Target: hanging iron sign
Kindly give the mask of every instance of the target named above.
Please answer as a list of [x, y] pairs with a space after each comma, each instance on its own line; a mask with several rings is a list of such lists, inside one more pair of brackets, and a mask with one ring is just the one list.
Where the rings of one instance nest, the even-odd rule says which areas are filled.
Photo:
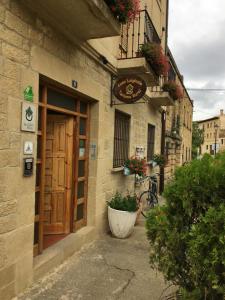
[[135, 102], [142, 98], [145, 94], [147, 89], [146, 83], [143, 79], [138, 76], [134, 75], [127, 75], [129, 76], [120, 77], [116, 82], [113, 89], [113, 92], [116, 98], [121, 101], [125, 103], [130, 104]]

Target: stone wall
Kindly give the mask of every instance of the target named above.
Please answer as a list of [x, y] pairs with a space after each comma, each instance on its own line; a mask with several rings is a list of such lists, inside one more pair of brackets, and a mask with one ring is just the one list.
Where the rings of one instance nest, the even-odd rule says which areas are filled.
[[[11, 1], [0, 1], [0, 87], [1, 91], [0, 100], [0, 167], [0, 299], [8, 299], [32, 282], [33, 254], [32, 247], [33, 237], [34, 203], [34, 196], [35, 176], [24, 179], [22, 175], [23, 155], [23, 144], [25, 140], [31, 140], [35, 145], [36, 137], [34, 134], [24, 133], [20, 131], [21, 111], [21, 106], [23, 91], [23, 87], [28, 86], [34, 77], [38, 81], [36, 74], [29, 69], [30, 59], [29, 23], [23, 22], [20, 18], [22, 13], [21, 9], [16, 2]], [[37, 90], [35, 90], [35, 101], [37, 101]]]
[[[182, 157], [181, 162], [182, 164], [186, 162], [191, 161], [192, 157], [192, 123], [193, 111], [193, 107], [188, 97], [186, 95], [183, 100], [181, 106], [181, 127], [182, 143], [181, 147], [182, 151]], [[187, 158], [186, 155], [186, 148], [187, 150]]]
[[[169, 147], [167, 150], [167, 163], [165, 167], [165, 181], [167, 182], [173, 175], [176, 167], [180, 166], [184, 163], [191, 160], [192, 140], [192, 125], [193, 107], [188, 95], [184, 93], [184, 98], [175, 101], [175, 106], [167, 107], [166, 114], [166, 129], [170, 136], [166, 138], [166, 143], [168, 142]], [[173, 137], [171, 133], [172, 133], [174, 124], [174, 120], [177, 120], [178, 115], [180, 124], [179, 129], [179, 135], [181, 139]], [[187, 159], [186, 156], [186, 148], [187, 150]]]
[[[105, 231], [106, 202], [116, 190], [123, 191], [133, 188], [133, 176], [126, 178], [119, 172], [112, 172], [114, 125], [114, 114], [115, 108], [110, 108], [111, 75], [108, 69], [99, 62], [98, 55], [91, 55], [80, 48], [86, 45], [74, 45], [22, 5], [21, 1], [9, 0], [0, 0], [0, 125], [0, 245], [0, 298], [6, 300], [21, 291], [33, 281], [33, 236], [35, 175], [28, 178], [23, 178], [23, 145], [26, 140], [32, 141], [34, 145], [34, 159], [36, 155], [36, 134], [20, 131], [21, 113], [21, 105], [23, 101], [23, 90], [30, 84], [34, 89], [34, 103], [37, 104], [38, 98], [39, 78], [40, 74], [50, 78], [70, 88], [72, 79], [76, 79], [78, 83], [78, 91], [82, 94], [88, 96], [94, 101], [91, 105], [91, 124], [90, 129], [91, 143], [97, 143], [97, 160], [90, 160], [89, 169], [88, 216], [88, 225], [96, 226], [96, 232]], [[136, 104], [129, 106], [121, 106], [117, 108], [131, 114], [130, 155], [134, 155], [136, 145], [147, 147], [147, 124], [150, 123], [156, 126], [156, 140], [155, 151], [160, 153], [161, 119], [160, 112], [148, 104]]]

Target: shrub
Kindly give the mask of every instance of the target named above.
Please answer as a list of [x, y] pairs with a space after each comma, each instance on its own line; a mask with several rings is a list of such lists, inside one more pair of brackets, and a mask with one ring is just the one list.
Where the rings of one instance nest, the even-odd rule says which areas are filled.
[[134, 193], [134, 195], [127, 194], [125, 197], [121, 194], [117, 192], [112, 198], [111, 200], [106, 203], [112, 208], [118, 210], [131, 212], [135, 212], [138, 210], [138, 206], [137, 197]]
[[118, 20], [120, 22], [124, 24], [128, 22], [128, 23], [134, 21], [134, 20], [137, 16], [140, 10], [140, 0], [105, 0], [106, 3], [109, 7], [114, 15]]
[[144, 44], [143, 44], [140, 50], [142, 55], [143, 55], [150, 64], [153, 69], [158, 76], [162, 75], [166, 77], [169, 70], [169, 64], [167, 56], [163, 54], [163, 51], [161, 45], [156, 43], [146, 43]]
[[[218, 207], [210, 207], [206, 214], [201, 216], [199, 223], [193, 225], [190, 232], [190, 240], [188, 241], [187, 256], [187, 260], [190, 266], [190, 275], [193, 279], [195, 284], [195, 289], [201, 288], [205, 288], [208, 294], [216, 296], [222, 294], [225, 290], [224, 283], [225, 285], [225, 204], [222, 204]], [[200, 292], [204, 295], [204, 289]], [[199, 283], [204, 283], [203, 286]]]
[[151, 244], [150, 263], [162, 272], [163, 272], [166, 279], [181, 287], [182, 299], [190, 299], [194, 300], [213, 299], [217, 300], [222, 299], [225, 292], [225, 222], [225, 153], [218, 155], [214, 160], [210, 155], [206, 155], [200, 160], [196, 160], [176, 170], [174, 179], [166, 188], [164, 194], [166, 201], [164, 206], [155, 208], [149, 212], [147, 223], [147, 233]]

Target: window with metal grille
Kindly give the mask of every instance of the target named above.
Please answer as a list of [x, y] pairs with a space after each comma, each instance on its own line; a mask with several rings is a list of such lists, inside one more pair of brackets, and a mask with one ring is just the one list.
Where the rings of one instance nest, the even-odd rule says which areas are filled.
[[171, 81], [176, 81], [176, 74], [171, 64], [169, 63], [170, 68], [169, 69], [168, 76], [168, 80]]
[[115, 111], [115, 121], [114, 142], [114, 146], [113, 163], [113, 167], [119, 167], [123, 165], [125, 160], [128, 159], [129, 151], [129, 138], [130, 120], [130, 116], [126, 114], [119, 111]]
[[215, 153], [215, 147], [214, 149], [215, 146], [214, 145], [210, 145], [210, 155], [214, 155]]
[[147, 147], [147, 161], [148, 161], [152, 160], [154, 153], [155, 136], [155, 126], [154, 126], [150, 124], [148, 124], [148, 130]]

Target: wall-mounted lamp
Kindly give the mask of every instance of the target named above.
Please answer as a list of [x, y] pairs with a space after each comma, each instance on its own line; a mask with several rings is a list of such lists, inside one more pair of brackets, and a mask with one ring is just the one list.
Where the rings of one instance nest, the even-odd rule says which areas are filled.
[[99, 56], [101, 57], [99, 57], [101, 62], [105, 65], [108, 64], [108, 61], [106, 57], [102, 55]]

